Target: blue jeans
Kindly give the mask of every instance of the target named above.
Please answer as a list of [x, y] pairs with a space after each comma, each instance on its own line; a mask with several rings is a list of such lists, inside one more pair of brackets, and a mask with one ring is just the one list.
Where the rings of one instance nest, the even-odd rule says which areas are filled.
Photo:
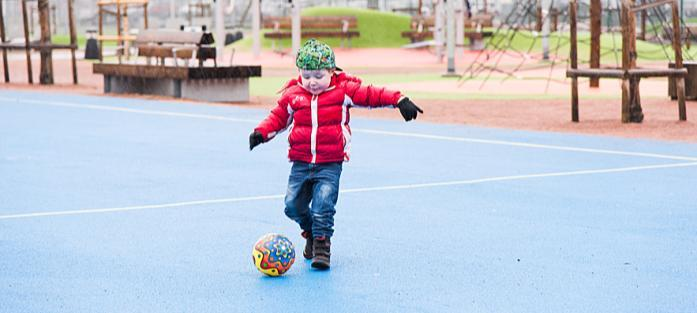
[[338, 198], [340, 177], [342, 170], [342, 162], [318, 164], [305, 163], [296, 161], [292, 166], [288, 184], [288, 188], [285, 199], [285, 214], [291, 219], [298, 223], [304, 231], [312, 232], [314, 238], [324, 236], [329, 237], [333, 235], [335, 208]]

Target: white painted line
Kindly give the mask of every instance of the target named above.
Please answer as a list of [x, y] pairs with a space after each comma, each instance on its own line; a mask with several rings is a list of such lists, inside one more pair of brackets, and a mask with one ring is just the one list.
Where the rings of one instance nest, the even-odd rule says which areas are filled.
[[626, 172], [646, 170], [697, 166], [697, 162], [690, 162], [686, 163], [678, 163], [655, 165], [639, 166], [615, 168], [591, 170], [581, 170], [575, 171], [520, 175], [494, 177], [477, 179], [430, 183], [388, 186], [380, 187], [359, 188], [353, 189], [345, 189], [340, 192], [344, 193], [365, 192], [374, 191], [397, 190], [447, 186], [462, 185], [468, 185], [491, 182], [508, 181], [553, 177], [573, 176], [610, 173]]
[[231, 198], [204, 200], [191, 201], [161, 204], [111, 208], [95, 209], [70, 210], [64, 211], [54, 211], [6, 215], [0, 215], [0, 220], [5, 219], [12, 219], [37, 217], [58, 216], [71, 215], [90, 214], [116, 212], [147, 210], [178, 207], [204, 205], [210, 204], [227, 203], [276, 199], [283, 199], [285, 195], [271, 195], [267, 196], [259, 196]]
[[429, 139], [475, 143], [512, 146], [519, 147], [544, 149], [566, 151], [617, 155], [643, 157], [688, 161], [697, 161], [697, 157], [690, 157], [670, 155], [650, 153], [598, 149], [551, 145], [527, 143], [521, 142], [493, 140], [470, 138], [432, 135], [409, 133], [365, 129], [359, 129], [354, 131], [373, 134]]
[[[686, 167], [697, 166], [697, 162], [690, 162], [688, 163], [679, 163], [655, 165], [614, 168], [605, 169], [572, 171], [495, 177], [477, 179], [415, 184], [384, 186], [362, 188], [344, 189], [339, 191], [343, 194], [382, 191], [415, 189], [448, 186], [469, 185], [492, 182], [510, 181], [539, 178], [573, 176], [625, 172], [658, 169]], [[97, 209], [91, 209], [60, 211], [52, 211], [18, 214], [4, 215], [0, 215], [0, 220], [56, 216], [90, 214], [146, 210], [215, 204], [241, 202], [267, 200], [283, 199], [286, 195], [281, 194], [277, 195], [255, 196], [192, 201], [138, 206]]]
[[[473, 138], [432, 135], [424, 134], [366, 129], [359, 129], [353, 128], [354, 132], [404, 137], [451, 141], [496, 145], [531, 148], [553, 150], [589, 153], [641, 157], [687, 161], [697, 161], [697, 157], [693, 157], [628, 151], [586, 148], [569, 146], [548, 145], [510, 141], [493, 140]], [[148, 110], [102, 105], [94, 105], [80, 104], [56, 101], [30, 100], [15, 98], [0, 97], [0, 101], [19, 102], [86, 109], [113, 111], [141, 114], [169, 116], [224, 121], [239, 122], [257, 124], [261, 120], [234, 118], [214, 115], [200, 114], [181, 113], [157, 110]]]
[[19, 102], [33, 104], [38, 104], [62, 107], [97, 110], [123, 112], [150, 115], [154, 115], [191, 118], [200, 119], [226, 121], [250, 123], [258, 123], [260, 120], [234, 118], [214, 115], [184, 113], [168, 111], [136, 109], [123, 107], [103, 105], [97, 105], [81, 104], [57, 101], [31, 100], [12, 98], [8, 98], [0, 97], [0, 101]]

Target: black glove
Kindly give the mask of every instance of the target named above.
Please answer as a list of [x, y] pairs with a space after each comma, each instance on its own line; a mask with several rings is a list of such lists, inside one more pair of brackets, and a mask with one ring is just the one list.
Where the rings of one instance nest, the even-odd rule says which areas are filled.
[[399, 109], [402, 116], [404, 117], [405, 121], [409, 121], [417, 118], [418, 113], [422, 113], [423, 115], [423, 111], [417, 106], [409, 99], [409, 98], [405, 97], [396, 105]]
[[250, 134], [249, 139], [250, 151], [255, 147], [260, 144], [264, 142], [264, 140], [263, 135], [259, 132], [255, 130], [255, 131]]

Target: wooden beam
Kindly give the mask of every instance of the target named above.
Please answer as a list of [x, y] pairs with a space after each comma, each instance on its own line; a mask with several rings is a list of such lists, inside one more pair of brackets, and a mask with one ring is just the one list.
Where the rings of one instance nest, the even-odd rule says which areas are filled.
[[[569, 9], [570, 35], [570, 64], [572, 71], [578, 68], [577, 46], [577, 4], [576, 0], [571, 0], [569, 3]], [[575, 76], [572, 79], [571, 93], [572, 109], [572, 122], [579, 122], [579, 111], [578, 107], [579, 103], [578, 90], [578, 80]]]
[[[6, 40], [5, 27], [4, 16], [4, 12], [2, 4], [3, 2], [4, 1], [0, 0], [0, 39], [3, 44]], [[7, 54], [7, 49], [3, 48], [2, 52], [4, 75], [5, 82], [8, 83], [10, 82], [9, 73], [9, 68]]]
[[[601, 26], [602, 13], [601, 0], [590, 0], [590, 30], [591, 34], [590, 63], [590, 68], [596, 69], [600, 68], [600, 50], [601, 41], [600, 43], [601, 33]], [[595, 88], [599, 87], [599, 81], [598, 77], [594, 77], [590, 79], [590, 87]]]
[[631, 69], [627, 71], [627, 76], [634, 77], [648, 78], [653, 77], [684, 77], [688, 74], [687, 69], [683, 68], [677, 69], [678, 68], [656, 69], [638, 69], [634, 68], [636, 69]]
[[33, 76], [31, 60], [31, 53], [29, 45], [30, 45], [29, 36], [28, 18], [27, 13], [26, 0], [21, 1], [22, 8], [24, 36], [25, 36], [25, 48], [27, 60], [27, 64], [28, 78], [29, 84], [33, 84]]
[[[117, 35], [120, 37], [122, 34], [122, 28], [121, 21], [122, 23], [121, 9], [121, 5], [117, 5], [116, 23], [117, 25]], [[118, 47], [119, 46], [123, 46], [123, 41], [119, 39], [117, 42]], [[117, 0], [117, 4], [118, 2], [118, 0]]]
[[673, 0], [662, 0], [658, 1], [649, 3], [645, 3], [641, 5], [632, 5], [631, 10], [632, 13], [640, 11], [642, 11], [661, 6], [667, 4], [673, 3], [675, 1]]
[[[673, 0], [672, 5], [673, 33], [673, 47], [675, 51], [675, 68], [680, 70], [683, 66], [682, 53], [680, 29], [680, 17], [678, 9], [677, 1]], [[685, 121], [687, 118], [686, 114], [685, 93], [684, 87], [685, 85], [685, 80], [683, 76], [682, 78], [676, 78], [676, 89], [678, 98], [679, 116], [679, 121]]]
[[[640, 39], [644, 41], [646, 40], [646, 21], [648, 17], [647, 15], [647, 11], [642, 9], [641, 14], [640, 27], [641, 31], [639, 36], [638, 39]], [[640, 0], [643, 2], [641, 3], [646, 3], [646, 0]]]
[[[143, 9], [144, 25], [144, 29], [148, 29], [148, 6], [147, 2], [143, 5]], [[218, 0], [220, 1], [222, 0]]]
[[[30, 42], [28, 46], [31, 50], [37, 50], [41, 51], [46, 50], [71, 50], [78, 49], [77, 45], [67, 44], [54, 44], [50, 43], [48, 44], [44, 44], [38, 41]], [[22, 43], [12, 43], [7, 42], [7, 43], [0, 43], [0, 49], [17, 50], [22, 50], [26, 49], [27, 45]]]
[[108, 9], [102, 8], [101, 9], [103, 13], [115, 16], [118, 14], [116, 13], [118, 12], [114, 11]]
[[[622, 23], [622, 69], [626, 71], [636, 68], [636, 37], [635, 30], [636, 26], [635, 15], [631, 8], [634, 2], [633, 0], [622, 0], [621, 11]], [[621, 117], [624, 124], [632, 121], [631, 111], [632, 106], [640, 106], [636, 101], [637, 99], [634, 93], [638, 91], [632, 84], [629, 77], [624, 77], [622, 84], [622, 113]]]
[[96, 40], [101, 41], [125, 41], [123, 40], [132, 41], [134, 40], [138, 37], [131, 35], [120, 35], [122, 36], [116, 35], [101, 35], [96, 37]]
[[572, 78], [580, 77], [597, 78], [624, 78], [626, 75], [626, 71], [619, 69], [572, 69], [567, 70], [566, 76]]
[[183, 79], [216, 79], [257, 77], [261, 76], [261, 66], [242, 66], [220, 67], [182, 67], [153, 65], [127, 64], [93, 63], [93, 73], [106, 75], [117, 76], [147, 78], [157, 79], [158, 78]]
[[[68, 12], [69, 24], [70, 40], [71, 45], [77, 46], [77, 42], [76, 27], [74, 17], [73, 4], [74, 0], [68, 0]], [[71, 48], [71, 61], [73, 78], [73, 82], [76, 86], [78, 84], [78, 80], [76, 60], [75, 50]]]
[[[43, 45], [51, 44], [50, 15], [49, 0], [38, 0], [38, 6], [40, 28], [41, 32], [40, 43]], [[49, 85], [54, 84], [52, 56], [52, 49], [40, 49], [40, 84]]]

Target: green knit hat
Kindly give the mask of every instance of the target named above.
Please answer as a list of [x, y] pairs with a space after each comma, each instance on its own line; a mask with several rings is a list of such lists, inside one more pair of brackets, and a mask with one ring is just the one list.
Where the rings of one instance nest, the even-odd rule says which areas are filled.
[[335, 59], [335, 55], [330, 46], [315, 39], [310, 39], [298, 50], [296, 58], [296, 66], [300, 69], [309, 70], [332, 69], [336, 69]]

